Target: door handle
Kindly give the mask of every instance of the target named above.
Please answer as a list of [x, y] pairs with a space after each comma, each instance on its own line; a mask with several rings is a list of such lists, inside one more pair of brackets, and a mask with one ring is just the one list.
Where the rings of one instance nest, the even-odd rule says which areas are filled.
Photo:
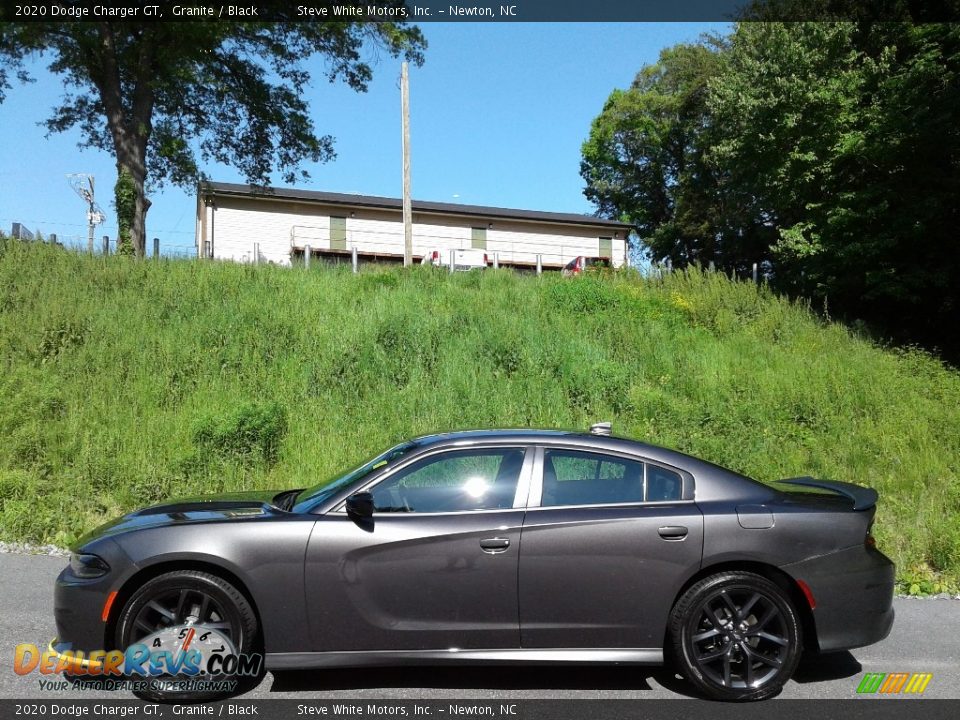
[[663, 526], [658, 529], [658, 533], [664, 540], [682, 540], [688, 535], [688, 528], [684, 526]]
[[496, 554], [504, 552], [507, 550], [510, 544], [510, 540], [507, 538], [494, 537], [480, 540], [480, 545], [483, 551], [490, 554]]

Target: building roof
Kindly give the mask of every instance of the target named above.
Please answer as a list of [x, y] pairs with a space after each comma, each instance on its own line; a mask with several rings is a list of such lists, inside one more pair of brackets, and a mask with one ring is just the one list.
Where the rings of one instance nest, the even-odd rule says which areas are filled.
[[[354, 207], [395, 210], [402, 210], [402, 200], [397, 198], [303, 190], [290, 188], [266, 188], [243, 184], [215, 182], [206, 182], [201, 184], [201, 195], [224, 195], [254, 197], [322, 203]], [[583, 214], [549, 212], [438, 202], [412, 200], [412, 211], [422, 213], [473, 216], [543, 222], [607, 227], [628, 232], [633, 228], [630, 224]]]

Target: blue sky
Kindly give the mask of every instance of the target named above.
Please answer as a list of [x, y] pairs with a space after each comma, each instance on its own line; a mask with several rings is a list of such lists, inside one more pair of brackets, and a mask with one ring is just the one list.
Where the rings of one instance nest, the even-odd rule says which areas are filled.
[[[725, 24], [689, 23], [584, 23], [428, 23], [422, 27], [429, 43], [423, 68], [411, 67], [411, 137], [413, 198], [561, 212], [592, 212], [579, 175], [580, 148], [592, 122], [612, 89], [627, 87], [642, 65], [655, 61], [660, 49], [679, 42], [696, 40], [704, 31], [725, 31]], [[98, 201], [108, 216], [96, 235], [117, 235], [111, 200], [116, 172], [112, 157], [99, 151], [78, 148], [79, 132], [47, 136], [39, 125], [62, 92], [61, 79], [47, 74], [45, 61], [33, 65], [35, 84], [14, 87], [0, 107], [0, 229], [8, 233], [13, 221], [72, 242], [86, 242], [85, 206], [67, 185], [66, 173], [84, 172], [96, 176]], [[328, 84], [318, 63], [309, 99], [318, 132], [335, 136], [338, 157], [330, 163], [306, 167], [313, 179], [303, 188], [397, 197], [401, 195], [399, 60], [370, 52], [375, 75], [367, 93], [356, 93], [343, 84]], [[148, 238], [159, 237], [164, 252], [190, 250], [193, 246], [195, 199], [193, 192], [169, 186], [153, 194], [147, 221]], [[214, 181], [243, 182], [243, 178], [232, 168], [214, 165], [204, 168]]]

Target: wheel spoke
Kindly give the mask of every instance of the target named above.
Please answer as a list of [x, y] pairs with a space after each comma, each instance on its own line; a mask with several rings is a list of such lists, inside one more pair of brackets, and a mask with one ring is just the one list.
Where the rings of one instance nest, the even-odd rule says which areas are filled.
[[758, 632], [763, 628], [773, 619], [779, 615], [779, 612], [776, 607], [771, 605], [771, 606], [761, 619], [754, 625], [752, 629], [754, 632]]
[[727, 686], [731, 686], [731, 655], [732, 649], [728, 649], [724, 656], [723, 663], [723, 685]]
[[748, 659], [755, 659], [769, 666], [776, 668], [781, 668], [782, 663], [778, 658], [769, 656], [763, 653], [757, 652], [751, 648], [747, 643], [741, 643], [741, 648], [746, 654]]
[[142, 618], [138, 617], [133, 625], [142, 629], [148, 634], [152, 634], [157, 628], [148, 624]]
[[197, 620], [198, 623], [202, 624], [206, 618], [209, 611], [210, 603], [210, 598], [207, 594], [203, 594]]
[[753, 659], [748, 655], [744, 656], [745, 674], [744, 680], [748, 687], [752, 685], [754, 681]]
[[147, 603], [147, 607], [149, 607], [172, 622], [177, 622], [174, 613], [160, 605], [156, 600], [152, 600]]
[[709, 651], [697, 657], [697, 661], [701, 663], [710, 662], [728, 654], [728, 649], [724, 647], [722, 648]]
[[767, 640], [781, 646], [786, 647], [789, 643], [787, 639], [785, 638], [768, 633], [767, 632], [759, 631], [753, 635], [753, 636]]
[[725, 625], [725, 618], [721, 617], [716, 609], [712, 608], [708, 608], [709, 613], [708, 618], [713, 624], [715, 628], [719, 628]]
[[229, 622], [205, 622], [201, 624], [208, 629], [223, 629], [232, 630], [231, 626]]
[[738, 611], [736, 605], [729, 596], [726, 591], [721, 591], [720, 596], [724, 601], [728, 608], [731, 612], [733, 617], [737, 617]]
[[758, 593], [754, 593], [748, 601], [741, 607], [736, 616], [738, 620], [742, 621], [748, 616], [751, 609], [761, 597]]
[[705, 631], [695, 635], [692, 638], [695, 643], [698, 643], [711, 637], [716, 636], [720, 634], [720, 630], [716, 628], [712, 628]]
[[185, 620], [184, 609], [186, 600], [188, 593], [188, 589], [181, 589], [178, 596], [174, 617], [175, 622], [181, 623]]

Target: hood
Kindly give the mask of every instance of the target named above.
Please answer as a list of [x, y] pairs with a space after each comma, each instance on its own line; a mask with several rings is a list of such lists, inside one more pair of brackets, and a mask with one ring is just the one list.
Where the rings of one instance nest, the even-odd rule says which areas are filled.
[[74, 548], [78, 548], [95, 539], [115, 535], [134, 530], [164, 526], [245, 520], [277, 514], [283, 512], [273, 504], [273, 499], [283, 492], [277, 490], [267, 491], [262, 490], [199, 496], [178, 499], [141, 509], [112, 520], [85, 534], [75, 543]]

